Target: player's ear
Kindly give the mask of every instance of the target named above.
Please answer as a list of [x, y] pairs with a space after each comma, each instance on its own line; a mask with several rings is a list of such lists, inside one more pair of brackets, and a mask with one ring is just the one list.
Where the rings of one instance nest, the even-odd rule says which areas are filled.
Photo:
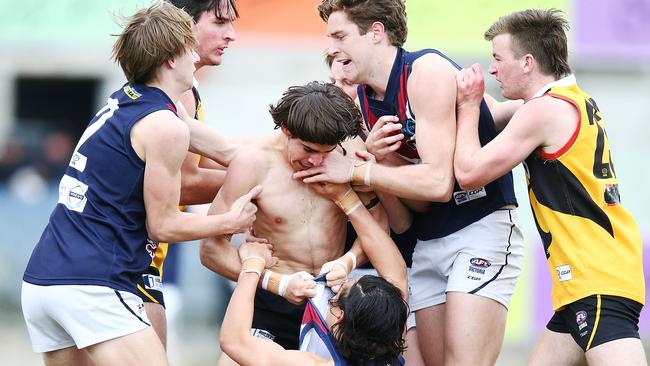
[[385, 36], [385, 28], [383, 23], [379, 22], [374, 22], [371, 26], [369, 31], [373, 33], [372, 34], [373, 41], [378, 42], [382, 40]]
[[280, 127], [281, 131], [289, 138], [292, 138], [292, 136], [290, 132], [286, 127], [284, 123], [285, 122], [283, 122]]

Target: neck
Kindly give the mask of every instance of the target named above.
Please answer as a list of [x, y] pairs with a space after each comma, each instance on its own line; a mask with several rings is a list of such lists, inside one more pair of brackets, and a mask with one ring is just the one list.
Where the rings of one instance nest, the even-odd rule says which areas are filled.
[[378, 97], [382, 98], [386, 91], [388, 82], [393, 66], [398, 49], [396, 46], [387, 46], [378, 49], [378, 55], [372, 59], [374, 60], [370, 66], [368, 74], [365, 80], [361, 82], [369, 86], [370, 86], [375, 93], [377, 98]]
[[534, 97], [536, 93], [546, 85], [552, 82], [559, 80], [559, 79], [552, 75], [546, 75], [540, 74], [534, 78], [532, 83], [530, 83], [530, 87], [526, 90], [524, 101], [528, 101]]
[[161, 90], [175, 103], [180, 99], [180, 97], [187, 89], [182, 88], [178, 85], [174, 83], [166, 82], [159, 80], [153, 80], [145, 84], [150, 87], [155, 87]]

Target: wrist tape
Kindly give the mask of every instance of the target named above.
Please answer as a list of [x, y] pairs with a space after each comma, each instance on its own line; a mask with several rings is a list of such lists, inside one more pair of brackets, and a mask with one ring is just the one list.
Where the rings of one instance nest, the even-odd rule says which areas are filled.
[[242, 269], [240, 273], [255, 273], [259, 276], [261, 276], [263, 270], [264, 270], [266, 263], [265, 259], [259, 256], [252, 255], [242, 259]]
[[357, 194], [350, 188], [343, 196], [340, 200], [336, 200], [335, 203], [338, 206], [344, 211], [347, 216], [357, 208], [362, 205], [362, 203]]
[[267, 270], [264, 275], [262, 282], [262, 287], [263, 289], [284, 297], [290, 281], [296, 276], [300, 276], [305, 280], [314, 278], [312, 275], [304, 271], [297, 272], [289, 275], [284, 275]]
[[373, 163], [369, 161], [365, 161], [353, 160], [353, 164], [350, 170], [350, 181], [352, 185], [361, 185], [369, 187], [371, 186], [371, 170]]

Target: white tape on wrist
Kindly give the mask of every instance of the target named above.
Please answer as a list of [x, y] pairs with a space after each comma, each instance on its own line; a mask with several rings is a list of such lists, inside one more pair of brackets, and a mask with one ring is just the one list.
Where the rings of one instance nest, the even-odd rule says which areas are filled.
[[262, 281], [262, 289], [267, 290], [268, 290], [268, 283], [270, 278], [273, 273], [272, 271], [268, 270], [266, 270]]
[[283, 297], [284, 297], [285, 294], [288, 287], [289, 283], [294, 277], [299, 276], [303, 278], [303, 280], [309, 280], [314, 278], [312, 275], [305, 271], [300, 271], [289, 275], [283, 275], [279, 286], [279, 295]]
[[240, 272], [243, 273], [255, 273], [259, 276], [257, 277], [261, 277], [261, 271], [257, 270], [258, 269], [254, 269], [250, 268], [252, 269], [245, 269]]
[[345, 253], [345, 256], [349, 256], [352, 260], [352, 267], [351, 271], [355, 269], [357, 265], [357, 257], [355, 253], [349, 251]]
[[371, 187], [371, 171], [373, 164], [374, 166], [373, 162], [369, 161], [368, 161], [364, 176], [364, 185], [368, 187]]

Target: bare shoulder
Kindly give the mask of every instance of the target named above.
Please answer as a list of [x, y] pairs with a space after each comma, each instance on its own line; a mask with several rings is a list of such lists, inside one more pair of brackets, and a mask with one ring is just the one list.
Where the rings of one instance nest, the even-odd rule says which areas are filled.
[[[432, 53], [423, 55], [413, 63], [412, 70], [408, 80], [407, 89], [409, 97], [415, 109], [430, 108], [436, 104], [439, 112], [447, 114], [449, 110], [455, 108], [456, 88], [456, 79], [457, 69], [447, 60], [438, 54]], [[443, 111], [439, 111], [441, 104], [445, 107]], [[440, 103], [431, 103], [432, 99]]]
[[186, 137], [189, 141], [189, 127], [182, 121], [170, 110], [159, 110], [144, 117], [135, 124], [134, 128], [137, 128], [147, 135], [147, 137], [156, 138], [174, 138], [172, 137], [182, 138]]
[[243, 178], [245, 175], [245, 179], [256, 182], [261, 182], [271, 167], [272, 161], [272, 155], [262, 147], [258, 146], [243, 146], [238, 148], [228, 168], [227, 173], [230, 177], [230, 178], [237, 177]]
[[562, 99], [552, 97], [548, 95], [532, 99], [527, 102], [515, 113], [514, 117], [522, 118], [522, 117], [531, 122], [546, 123], [553, 123], [553, 121], [564, 122], [577, 120], [578, 116], [578, 109], [572, 103]]
[[410, 78], [414, 76], [417, 78], [419, 77], [436, 76], [441, 77], [439, 76], [455, 77], [457, 70], [455, 66], [451, 62], [440, 55], [435, 53], [430, 53], [423, 55], [413, 62], [412, 69], [412, 73]]
[[158, 150], [164, 151], [168, 154], [182, 153], [183, 157], [188, 152], [190, 136], [188, 126], [176, 116], [172, 111], [166, 110], [159, 110], [148, 115], [136, 122], [131, 131], [131, 140], [134, 149], [141, 158], [145, 158], [145, 151]]

